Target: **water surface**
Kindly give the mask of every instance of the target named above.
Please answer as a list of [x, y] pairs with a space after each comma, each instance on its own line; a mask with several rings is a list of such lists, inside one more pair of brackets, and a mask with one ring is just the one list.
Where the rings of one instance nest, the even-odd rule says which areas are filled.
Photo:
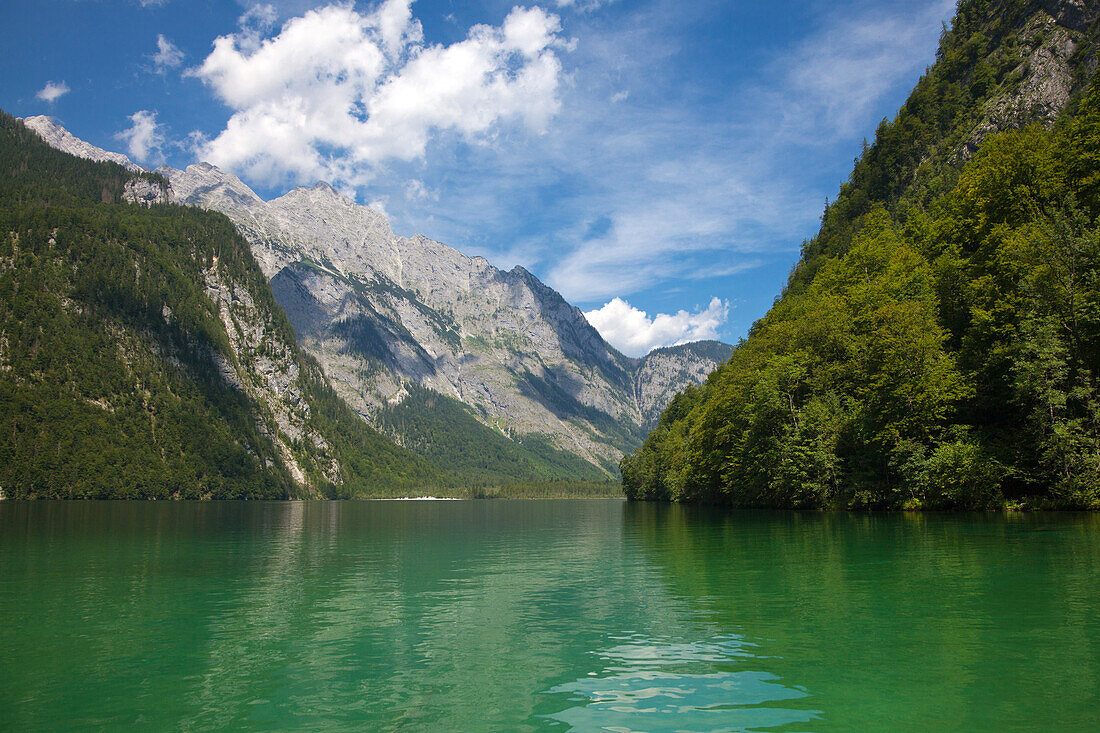
[[0, 729], [94, 728], [309, 730], [593, 731], [1100, 730], [1100, 517], [1089, 515], [898, 515], [742, 513], [606, 501], [557, 501], [254, 503], [0, 503]]

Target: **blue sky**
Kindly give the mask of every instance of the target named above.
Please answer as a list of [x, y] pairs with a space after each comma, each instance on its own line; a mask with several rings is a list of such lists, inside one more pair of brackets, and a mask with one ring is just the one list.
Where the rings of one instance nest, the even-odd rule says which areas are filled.
[[51, 114], [77, 136], [145, 163], [184, 166], [203, 158], [234, 172], [266, 198], [323, 178], [388, 215], [398, 234], [421, 233], [507, 268], [522, 264], [583, 309], [612, 343], [635, 356], [653, 347], [707, 336], [735, 342], [768, 307], [783, 285], [803, 239], [814, 235], [826, 197], [834, 198], [862, 145], [883, 117], [892, 117], [934, 55], [941, 25], [954, 11], [952, 0], [724, 0], [605, 0], [350, 2], [296, 0], [7, 0], [0, 8], [0, 28], [6, 49], [0, 107], [17, 116]]

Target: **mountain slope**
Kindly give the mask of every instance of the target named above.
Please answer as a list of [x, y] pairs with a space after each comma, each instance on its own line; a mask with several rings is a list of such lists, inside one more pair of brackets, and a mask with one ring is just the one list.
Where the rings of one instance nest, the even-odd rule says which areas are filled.
[[292, 331], [244, 241], [225, 218], [214, 213], [172, 206], [140, 207], [126, 202], [150, 202], [132, 195], [135, 187], [165, 195], [168, 182], [158, 175], [126, 169], [114, 162], [89, 162], [53, 150], [20, 123], [3, 114], [0, 120], [0, 487], [11, 497], [240, 498], [361, 495], [406, 490], [443, 481], [443, 474], [366, 426], [331, 393], [318, 366], [299, 352]]
[[222, 193], [225, 189], [241, 190], [233, 180], [214, 193], [192, 189], [189, 175], [169, 174], [181, 201], [224, 210], [249, 240], [304, 345], [321, 361], [341, 395], [369, 420], [377, 423], [379, 411], [406, 398], [405, 384], [420, 385], [469, 405], [482, 422], [511, 436], [543, 436], [556, 448], [578, 455], [593, 464], [613, 469], [622, 452], [639, 443], [645, 418], [632, 388], [638, 363], [611, 349], [578, 311], [521, 267], [503, 273], [481, 258], [468, 257], [450, 247], [420, 236], [407, 238], [394, 235], [383, 217], [369, 208], [356, 205], [325, 184], [296, 189], [269, 203], [250, 198], [248, 207]]
[[964, 0], [929, 72], [923, 77], [895, 120], [883, 123], [834, 204], [827, 207], [819, 234], [806, 245], [783, 296], [704, 386], [677, 395], [642, 448], [622, 461], [624, 488], [629, 497], [787, 507], [988, 508], [1011, 504], [1100, 508], [1100, 118], [1100, 91], [1095, 86], [1098, 3], [1069, 0]]
[[[444, 414], [424, 415], [422, 420], [409, 420], [411, 410], [449, 410], [447, 401], [418, 400], [404, 409], [405, 419], [394, 422], [387, 416], [420, 386], [472, 408], [465, 414], [513, 443], [502, 455], [525, 454], [520, 462], [501, 464], [501, 475], [510, 476], [522, 465], [540, 465], [534, 476], [543, 477], [549, 457], [555, 478], [590, 478], [592, 469], [569, 458], [579, 457], [605, 477], [615, 474], [621, 454], [637, 446], [673, 393], [700, 380], [730, 354], [731, 347], [712, 343], [690, 344], [631, 360], [610, 347], [577, 309], [521, 267], [503, 273], [482, 258], [466, 256], [452, 248], [421, 236], [395, 236], [382, 214], [353, 202], [323, 182], [265, 202], [234, 176], [202, 162], [182, 171], [164, 167], [158, 172], [171, 181], [168, 199], [225, 213], [245, 237], [304, 348], [320, 362], [334, 390], [366, 420], [408, 446], [424, 445], [418, 432], [402, 433], [406, 426], [439, 422]], [[116, 156], [79, 141], [49, 118], [35, 117], [25, 121], [53, 145], [94, 158]], [[462, 427], [457, 433], [469, 436], [479, 431]]]
[[701, 341], [655, 349], [639, 361], [634, 374], [634, 384], [635, 398], [643, 418], [643, 424], [647, 433], [655, 427], [662, 411], [685, 386], [701, 384], [716, 366], [728, 360], [734, 349], [731, 345], [716, 341]]

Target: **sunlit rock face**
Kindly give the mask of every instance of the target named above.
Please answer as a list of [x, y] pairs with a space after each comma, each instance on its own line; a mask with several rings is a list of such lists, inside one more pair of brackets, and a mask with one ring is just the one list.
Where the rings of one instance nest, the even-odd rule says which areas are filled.
[[[180, 170], [164, 167], [156, 170], [172, 183], [160, 199], [212, 209], [226, 214], [245, 236], [276, 297], [288, 315], [304, 348], [320, 361], [332, 386], [364, 419], [374, 422], [381, 408], [401, 402], [410, 383], [429, 388], [469, 405], [478, 419], [510, 436], [547, 435], [553, 444], [613, 473], [623, 452], [637, 445], [676, 392], [705, 378], [732, 350], [728, 345], [706, 342], [662, 349], [641, 359], [627, 358], [608, 344], [577, 309], [521, 267], [502, 272], [481, 257], [472, 257], [423, 236], [396, 236], [383, 214], [357, 204], [325, 183], [297, 188], [271, 201], [264, 201], [237, 177], [204, 162]], [[54, 147], [88, 158], [114, 161], [141, 171], [122, 155], [101, 150], [77, 139], [47, 117], [24, 121]]]
[[133, 172], [141, 172], [145, 170], [142, 166], [134, 163], [126, 156], [120, 153], [107, 151], [90, 144], [74, 136], [50, 116], [41, 115], [26, 118], [22, 120], [26, 127], [36, 132], [51, 147], [78, 157], [99, 162], [108, 161], [117, 163]]
[[1091, 43], [1087, 36], [1088, 29], [1100, 14], [1100, 5], [1082, 0], [1032, 0], [1029, 19], [1018, 34], [1020, 62], [1012, 73], [1020, 82], [986, 101], [983, 115], [958, 151], [959, 160], [969, 160], [988, 136], [996, 132], [1036, 123], [1052, 125], [1069, 103], [1074, 92], [1081, 80], [1075, 76], [1071, 59]]

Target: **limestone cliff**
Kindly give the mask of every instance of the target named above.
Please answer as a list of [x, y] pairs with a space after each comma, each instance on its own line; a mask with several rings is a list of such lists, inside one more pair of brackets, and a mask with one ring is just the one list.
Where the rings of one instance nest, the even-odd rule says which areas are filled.
[[[405, 237], [394, 234], [386, 218], [370, 207], [358, 205], [325, 183], [299, 188], [266, 202], [235, 176], [204, 162], [179, 170], [163, 167], [156, 172], [171, 181], [171, 191], [156, 193], [156, 198], [218, 211], [228, 216], [250, 243], [254, 255], [304, 347], [320, 363], [333, 389], [366, 420], [376, 425], [380, 409], [400, 403], [409, 384], [425, 387], [468, 404], [480, 421], [510, 437], [537, 435], [613, 474], [623, 452], [636, 446], [673, 395], [687, 384], [699, 382], [729, 354], [729, 347], [686, 345], [638, 359], [626, 357], [607, 344], [578, 310], [520, 266], [505, 272], [478, 258], [422, 236]], [[47, 117], [32, 117], [25, 123], [56, 147], [88, 158], [118, 160], [119, 156], [78, 140]]]

